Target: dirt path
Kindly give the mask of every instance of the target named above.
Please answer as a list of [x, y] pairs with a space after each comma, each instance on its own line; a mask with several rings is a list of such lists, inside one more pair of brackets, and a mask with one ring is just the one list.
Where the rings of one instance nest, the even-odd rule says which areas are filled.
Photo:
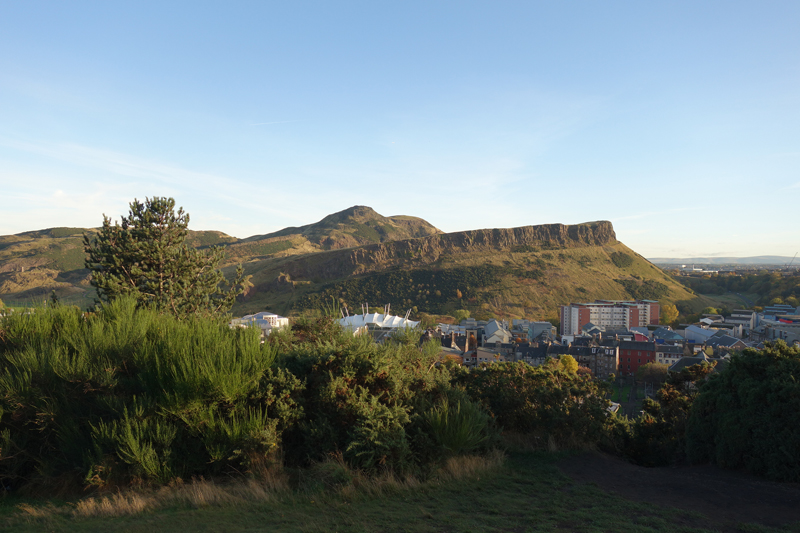
[[652, 503], [657, 505], [697, 511], [712, 520], [715, 526], [723, 531], [737, 531], [736, 525], [740, 523], [757, 523], [767, 526], [778, 527], [795, 522], [800, 528], [800, 484], [776, 483], [740, 472], [723, 470], [713, 466], [692, 466], [649, 468], [633, 465], [621, 459], [596, 452], [588, 452], [563, 461], [558, 465], [564, 472], [578, 482], [593, 483], [607, 491], [617, 493], [627, 499]]

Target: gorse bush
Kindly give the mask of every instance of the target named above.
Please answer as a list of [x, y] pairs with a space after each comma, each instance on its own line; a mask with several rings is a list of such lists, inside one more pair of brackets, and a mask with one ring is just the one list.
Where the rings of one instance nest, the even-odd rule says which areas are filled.
[[412, 435], [416, 433], [418, 414], [449, 387], [449, 375], [447, 369], [434, 366], [439, 349], [435, 344], [426, 344], [421, 347], [407, 333], [382, 345], [375, 344], [369, 336], [353, 336], [340, 330], [335, 337], [326, 340], [296, 342], [277, 362], [278, 367], [303, 378], [306, 385], [300, 402], [306, 416], [286, 434], [285, 454], [290, 463], [299, 465], [321, 460], [333, 453], [340, 452], [349, 465], [364, 469], [391, 468], [402, 471], [420, 467], [421, 456], [413, 453]]
[[145, 309], [137, 309], [133, 299], [119, 299], [92, 315], [84, 315], [74, 308], [58, 307], [4, 319], [0, 341], [0, 426], [2, 434], [0, 473], [7, 483], [21, 483], [67, 476], [100, 485], [128, 481], [163, 482], [173, 478], [246, 467], [248, 454], [272, 451], [279, 445], [280, 432], [297, 414], [293, 397], [303, 388], [299, 380], [272, 366], [277, 351], [270, 345], [260, 345], [258, 332], [251, 329], [229, 329], [225, 323], [210, 318], [183, 321]]
[[492, 426], [490, 417], [480, 405], [465, 398], [460, 399], [452, 403], [445, 397], [435, 406], [423, 414], [423, 419], [429, 428], [432, 438], [442, 449], [447, 456], [453, 456], [471, 452], [490, 443], [493, 436]]
[[636, 463], [647, 466], [664, 466], [685, 460], [686, 434], [686, 426], [693, 406], [707, 377], [715, 367], [704, 362], [669, 374], [667, 380], [657, 392], [655, 399], [644, 399], [642, 415], [629, 423], [625, 431], [620, 433], [621, 440], [618, 444], [620, 452]]
[[443, 456], [435, 446], [421, 415], [451, 390], [449, 369], [435, 365], [440, 347], [435, 343], [420, 343], [420, 333], [407, 331], [378, 346], [368, 337], [344, 333], [330, 317], [301, 321], [290, 330], [277, 332], [263, 345], [256, 329], [230, 329], [225, 322], [212, 318], [180, 319], [138, 306], [133, 299], [120, 298], [87, 315], [69, 307], [55, 307], [5, 319], [0, 324], [0, 476], [6, 486], [43, 485], [60, 478], [65, 483], [102, 486], [129, 483], [162, 484], [178, 478], [257, 470], [272, 461], [301, 468], [338, 454], [352, 469], [425, 472]]
[[561, 446], [574, 447], [596, 444], [608, 429], [611, 422], [607, 408], [605, 384], [566, 370], [557, 360], [552, 360], [548, 365], [533, 367], [525, 363], [499, 363], [485, 366], [476, 371], [462, 372], [456, 380], [475, 401], [480, 401], [504, 430], [539, 438], [546, 442], [551, 439]]
[[687, 457], [693, 462], [712, 462], [727, 468], [745, 468], [752, 472], [781, 481], [800, 481], [800, 349], [788, 346], [781, 340], [761, 351], [749, 349], [733, 356], [724, 371], [714, 375], [703, 386], [692, 407], [686, 430]]

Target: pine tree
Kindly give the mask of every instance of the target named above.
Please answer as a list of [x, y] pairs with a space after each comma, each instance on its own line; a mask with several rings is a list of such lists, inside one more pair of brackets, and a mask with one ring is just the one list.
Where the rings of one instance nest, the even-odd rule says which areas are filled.
[[87, 255], [85, 266], [92, 271], [91, 284], [96, 288], [101, 301], [110, 301], [120, 296], [133, 295], [140, 305], [171, 313], [179, 317], [223, 313], [229, 311], [248, 279], [239, 265], [234, 282], [228, 283], [218, 266], [224, 255], [222, 248], [214, 247], [204, 252], [191, 247], [185, 242], [188, 234], [189, 215], [180, 208], [176, 212], [174, 198], [152, 197], [142, 203], [135, 199], [131, 204], [128, 216], [121, 219], [121, 223], [113, 223], [105, 214], [102, 227], [96, 236], [84, 235], [84, 244]]

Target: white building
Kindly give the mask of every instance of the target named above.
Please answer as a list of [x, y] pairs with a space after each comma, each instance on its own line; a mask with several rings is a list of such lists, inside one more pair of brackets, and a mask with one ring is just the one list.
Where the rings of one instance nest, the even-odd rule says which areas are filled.
[[262, 337], [268, 336], [271, 330], [277, 328], [285, 327], [289, 326], [289, 319], [270, 312], [260, 312], [254, 314], [232, 319], [229, 324], [230, 327], [241, 327], [258, 326], [262, 331]]

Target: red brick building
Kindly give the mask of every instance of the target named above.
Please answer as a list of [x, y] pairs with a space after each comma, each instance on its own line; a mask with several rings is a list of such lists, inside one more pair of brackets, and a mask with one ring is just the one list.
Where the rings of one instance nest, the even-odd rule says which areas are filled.
[[620, 329], [628, 329], [639, 326], [658, 325], [660, 316], [660, 306], [657, 301], [645, 300], [626, 301], [598, 300], [592, 303], [572, 303], [567, 306], [560, 306], [561, 335], [579, 335], [583, 326], [590, 322], [595, 325], [605, 328]]
[[650, 363], [656, 362], [656, 346], [654, 342], [622, 341], [619, 346], [619, 371], [620, 375], [634, 375], [640, 366]]

